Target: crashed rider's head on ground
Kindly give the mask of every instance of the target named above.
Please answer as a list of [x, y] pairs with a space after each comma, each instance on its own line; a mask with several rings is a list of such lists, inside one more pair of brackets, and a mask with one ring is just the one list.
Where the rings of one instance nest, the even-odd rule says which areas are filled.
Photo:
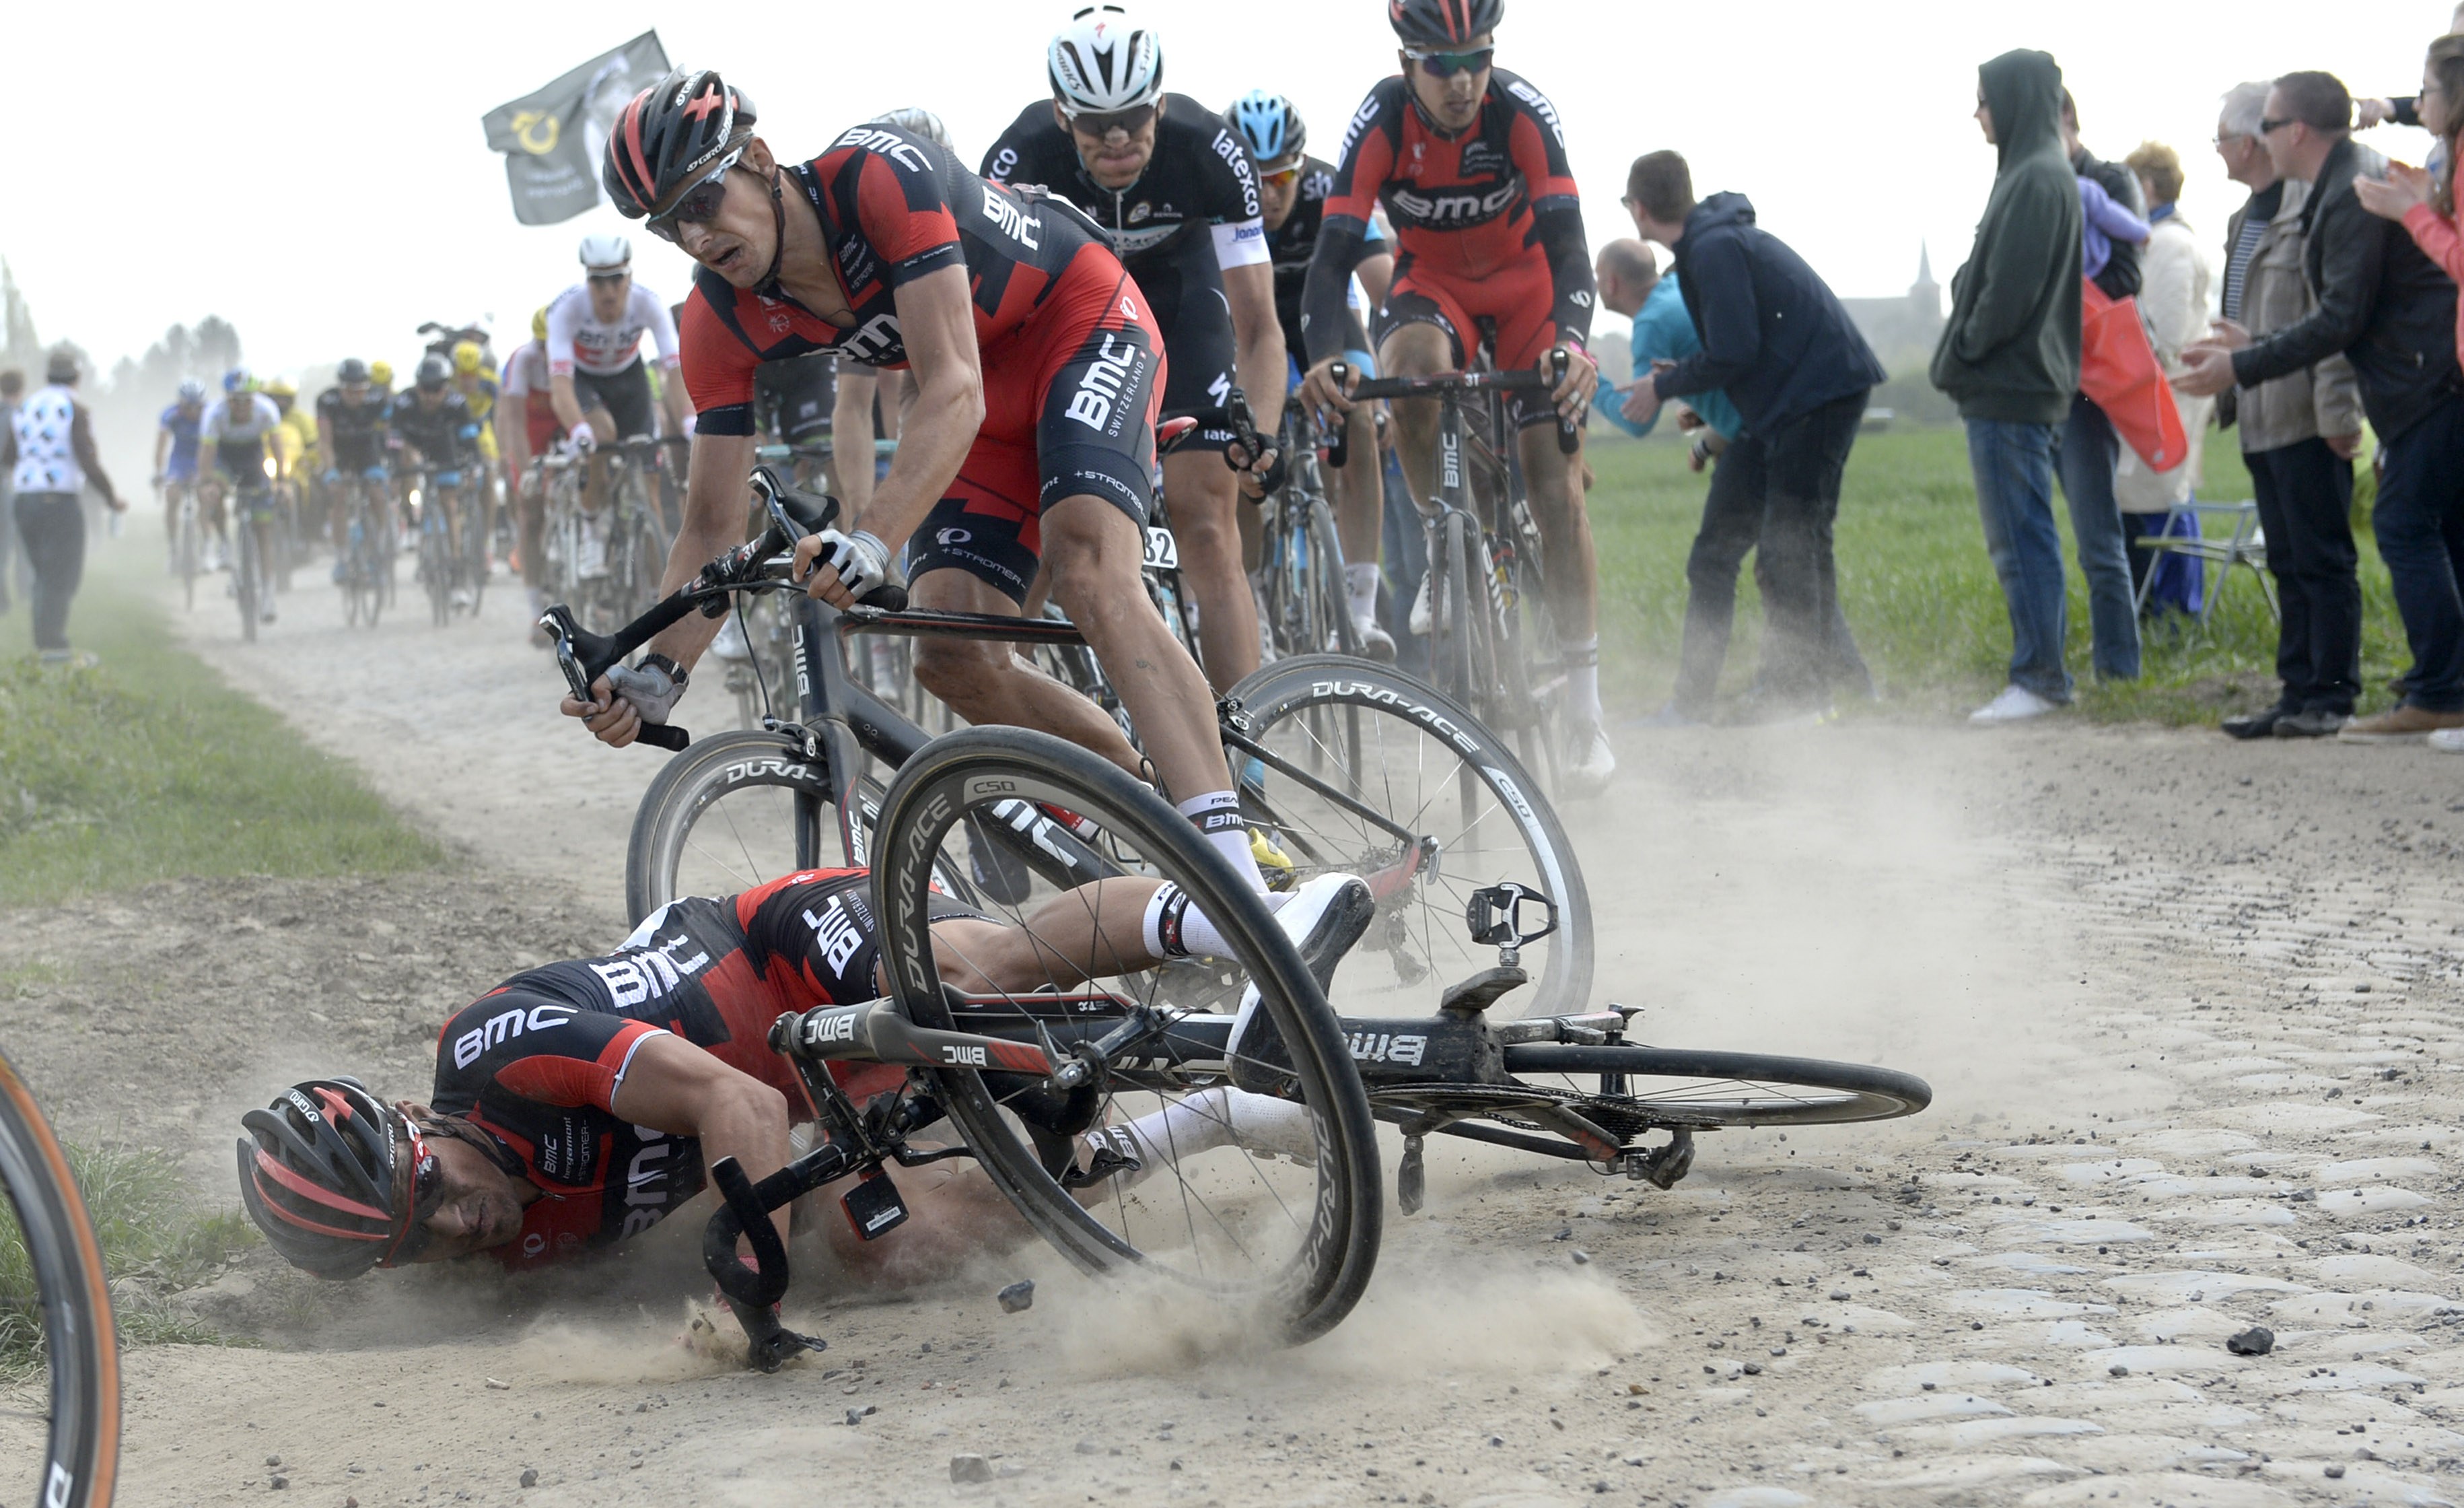
[[237, 1154], [243, 1203], [250, 1216], [286, 1261], [320, 1276], [344, 1280], [370, 1269], [448, 1260], [512, 1241], [520, 1233], [522, 1207], [539, 1193], [519, 1172], [518, 1161], [483, 1130], [407, 1100], [385, 1106], [353, 1077], [303, 1081], [244, 1118]]

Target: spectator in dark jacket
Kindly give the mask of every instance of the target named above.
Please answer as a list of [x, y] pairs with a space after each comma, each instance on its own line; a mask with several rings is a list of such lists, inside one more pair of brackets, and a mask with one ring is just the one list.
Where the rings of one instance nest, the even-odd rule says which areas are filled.
[[1640, 236], [1669, 248], [1702, 349], [1638, 383], [1625, 412], [1639, 423], [1663, 400], [1723, 389], [1745, 423], [1720, 464], [1752, 482], [1763, 499], [1758, 577], [1764, 586], [1767, 631], [1758, 692], [1765, 716], [1796, 716], [1827, 710], [1837, 690], [1870, 695], [1870, 679], [1839, 610], [1832, 537], [1844, 470], [1871, 388], [1887, 375], [1832, 291], [1792, 248], [1757, 227], [1751, 204], [1740, 193], [1716, 193], [1697, 204], [1686, 161], [1673, 150], [1647, 154], [1633, 166], [1626, 203]]
[[1976, 118], [1999, 158], [1997, 173], [1969, 260], [1952, 279], [1953, 307], [1931, 364], [1932, 383], [1956, 402], [1967, 429], [1985, 537], [2008, 607], [2013, 641], [2009, 686], [1969, 721], [1989, 725], [2035, 718], [2071, 699], [2071, 682], [2062, 661], [2066, 607], [2059, 540], [2052, 513], [2053, 458], [2079, 383], [2081, 324], [2082, 212], [2077, 183], [2058, 133], [2062, 78], [2057, 61], [2042, 52], [2019, 50], [1996, 57], [1980, 68]]
[[2385, 160], [2350, 141], [2351, 102], [2343, 82], [2323, 72], [2281, 76], [2269, 94], [2260, 131], [2279, 173], [2314, 185], [2300, 211], [2308, 231], [2303, 268], [2320, 302], [2312, 315], [2255, 343], [2240, 325], [2219, 323], [2217, 342], [2193, 348], [2175, 386], [2197, 395], [2260, 383], [2343, 352], [2350, 359], [2379, 445], [2382, 469], [2373, 523], [2414, 660], [2402, 702], [2391, 711], [2346, 723], [2338, 737], [2349, 742], [2420, 742], [2434, 730], [2464, 726], [2464, 374], [2459, 374], [2456, 346], [2457, 287], [2400, 226], [2369, 213], [2353, 189], [2356, 176], [2385, 177]]
[[[2115, 485], [2122, 443], [2106, 413], [2083, 393], [2074, 393], [2062, 429], [2058, 469], [2089, 596], [2092, 663], [2100, 678], [2133, 679], [2141, 673], [2141, 648], [2126, 536]], [[2096, 185], [2114, 205], [2144, 221], [2147, 210], [2136, 175], [2124, 165], [2098, 159], [2080, 144], [2075, 100], [2066, 88], [2061, 95], [2060, 135], [2071, 167], [2081, 181]], [[2104, 264], [2089, 277], [2110, 299], [2135, 297], [2143, 286], [2145, 235], [2135, 240], [2113, 236]]]

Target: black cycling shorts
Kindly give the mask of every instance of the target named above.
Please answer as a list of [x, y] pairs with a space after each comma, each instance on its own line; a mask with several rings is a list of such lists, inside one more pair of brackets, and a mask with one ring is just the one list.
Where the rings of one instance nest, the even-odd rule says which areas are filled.
[[792, 445], [816, 445], [829, 438], [835, 400], [836, 358], [818, 353], [789, 360], [762, 364], [755, 372], [757, 412], [781, 442]]
[[1237, 341], [1212, 234], [1188, 236], [1180, 249], [1152, 262], [1142, 261], [1133, 272], [1155, 313], [1171, 366], [1160, 410], [1164, 418], [1194, 417], [1199, 425], [1175, 451], [1221, 453], [1234, 441], [1226, 410], [1230, 388], [1239, 381]]
[[1155, 434], [1165, 367], [1145, 299], [1110, 254], [1090, 244], [1054, 283], [1044, 308], [1025, 328], [983, 353], [986, 417], [957, 477], [909, 543], [907, 560], [911, 578], [943, 568], [966, 570], [1022, 604], [1041, 565], [1041, 516], [1067, 497], [1093, 495], [1116, 506], [1143, 531], [1152, 505]]
[[577, 402], [585, 416], [596, 407], [604, 407], [615, 423], [616, 433], [598, 437], [605, 442], [653, 434], [653, 406], [646, 367], [638, 357], [628, 366], [613, 374], [595, 374], [577, 368], [572, 375]]

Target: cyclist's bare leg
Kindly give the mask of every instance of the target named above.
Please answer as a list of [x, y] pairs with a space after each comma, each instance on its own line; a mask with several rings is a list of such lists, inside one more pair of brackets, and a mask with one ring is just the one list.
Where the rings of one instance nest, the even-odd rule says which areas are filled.
[[1347, 565], [1375, 564], [1380, 558], [1382, 544], [1383, 495], [1381, 459], [1376, 441], [1373, 405], [1360, 405], [1345, 420], [1347, 464], [1335, 476], [1335, 506], [1339, 542]]
[[[1397, 448], [1410, 494], [1424, 515], [1432, 512], [1438, 485], [1435, 453], [1441, 411], [1439, 399], [1397, 399], [1390, 404], [1397, 429]], [[1402, 378], [1436, 376], [1456, 369], [1451, 338], [1443, 328], [1426, 323], [1406, 324], [1391, 331], [1376, 352], [1380, 376]]]
[[[595, 447], [586, 463], [581, 504], [584, 511], [596, 515], [606, 505], [609, 485], [604, 455]], [[615, 421], [604, 405], [595, 405], [585, 411], [584, 417], [594, 435], [604, 442], [619, 439]]]
[[1163, 471], [1181, 564], [1181, 578], [1199, 609], [1201, 648], [1208, 676], [1218, 691], [1226, 690], [1259, 667], [1260, 654], [1256, 610], [1243, 566], [1237, 476], [1215, 451], [1180, 452], [1164, 458]]
[[[915, 640], [914, 673], [919, 682], [972, 725], [1003, 724], [1032, 727], [1082, 745], [1135, 775], [1141, 769], [1138, 755], [1117, 724], [1095, 702], [1029, 663], [1007, 643], [922, 636]], [[913, 584], [912, 600], [917, 609], [1018, 616], [1021, 610], [1004, 594], [966, 570], [939, 569], [925, 573]]]
[[[1124, 703], [1157, 775], [1176, 802], [1231, 788], [1213, 696], [1194, 661], [1170, 632], [1140, 584], [1145, 543], [1140, 529], [1124, 512], [1097, 496], [1083, 494], [1062, 499], [1042, 517], [1045, 570], [1054, 575], [1053, 594], [1086, 638]], [[1254, 664], [1256, 627], [1241, 585]], [[1221, 457], [1210, 454], [1202, 458], [1221, 470]]]
[[526, 588], [543, 588], [545, 579], [544, 536], [545, 484], [542, 478], [538, 488], [525, 488], [517, 483], [515, 504], [517, 512], [522, 577]]
[[1595, 558], [1582, 482], [1580, 452], [1570, 457], [1557, 451], [1555, 425], [1540, 424], [1521, 430], [1519, 443], [1529, 503], [1544, 545], [1543, 567], [1551, 614], [1561, 642], [1573, 645], [1595, 637], [1597, 581]]
[[206, 527], [216, 540], [228, 544], [229, 536], [223, 509], [224, 488], [221, 484], [201, 485], [199, 490], [201, 517]]

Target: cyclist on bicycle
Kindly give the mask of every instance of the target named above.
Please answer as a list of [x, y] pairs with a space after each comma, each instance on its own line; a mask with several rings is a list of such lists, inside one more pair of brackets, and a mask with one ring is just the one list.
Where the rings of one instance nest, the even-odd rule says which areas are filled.
[[[232, 497], [232, 521], [253, 533], [258, 562], [272, 562], [274, 504], [268, 462], [274, 455], [273, 440], [282, 418], [275, 405], [258, 390], [256, 383], [245, 368], [233, 367], [224, 378], [226, 401], [209, 407], [200, 428], [200, 443], [213, 448], [216, 472]], [[262, 564], [256, 589], [259, 620], [269, 623], [275, 621], [275, 592], [266, 585]], [[221, 509], [215, 507], [210, 521], [218, 534], [222, 527]]]
[[[459, 392], [452, 390], [451, 362], [444, 356], [430, 353], [417, 364], [412, 390], [396, 396], [387, 421], [390, 432], [404, 444], [406, 464], [424, 464], [429, 471], [433, 489], [422, 500], [422, 529], [435, 526], [427, 511], [437, 509], [454, 562], [464, 558], [461, 529], [480, 526], [481, 508], [461, 506], [462, 495], [477, 478], [480, 429]], [[466, 585], [451, 588], [451, 605], [467, 608], [473, 596]]]
[[[1237, 100], [1225, 113], [1259, 166], [1264, 225], [1268, 236], [1277, 316], [1287, 352], [1287, 388], [1298, 388], [1306, 345], [1302, 297], [1334, 179], [1333, 166], [1306, 154], [1307, 126], [1290, 100], [1255, 90]], [[1375, 659], [1394, 658], [1395, 641], [1375, 619], [1384, 502], [1374, 417], [1366, 408], [1347, 417], [1348, 464], [1336, 476], [1335, 509], [1350, 607], [1364, 650]], [[1350, 274], [1358, 278], [1372, 309], [1382, 306], [1394, 265], [1390, 250], [1373, 219], [1358, 241]], [[1375, 375], [1368, 338], [1357, 313], [1347, 305], [1342, 346], [1352, 366]]]
[[375, 514], [381, 521], [391, 518], [385, 496], [386, 470], [385, 456], [389, 403], [374, 388], [370, 365], [357, 358], [347, 358], [337, 367], [337, 386], [319, 394], [315, 407], [319, 451], [326, 462], [323, 477], [331, 511], [331, 528], [336, 555], [332, 580], [339, 585], [345, 579], [354, 526], [345, 477], [358, 478], [381, 499]]
[[[631, 279], [629, 238], [604, 233], [584, 236], [579, 249], [586, 282], [568, 288], [549, 304], [546, 342], [551, 409], [578, 449], [590, 451], [600, 442], [655, 434], [654, 408], [665, 408], [668, 434], [685, 433], [687, 410], [683, 385], [671, 379], [679, 364], [677, 328], [663, 299]], [[595, 514], [604, 503], [605, 475], [594, 457], [583, 505]], [[645, 335], [651, 339], [663, 380], [655, 401], [640, 346]]]
[[154, 463], [155, 486], [162, 492], [165, 506], [165, 521], [170, 555], [168, 568], [178, 571], [178, 519], [183, 501], [194, 487], [197, 477], [201, 430], [206, 401], [204, 385], [192, 379], [181, 382], [175, 403], [162, 411], [158, 423], [158, 437]]
[[517, 513], [517, 551], [529, 601], [533, 644], [544, 648], [553, 641], [535, 622], [545, 606], [544, 490], [530, 474], [531, 458], [545, 455], [563, 434], [552, 402], [547, 355], [547, 310], [544, 305], [533, 314], [531, 341], [516, 350], [503, 364], [500, 401], [494, 410], [495, 437], [506, 466], [508, 495]]
[[[295, 1265], [330, 1279], [487, 1251], [513, 1271], [574, 1259], [639, 1234], [700, 1191], [706, 1164], [733, 1155], [757, 1182], [788, 1161], [790, 1125], [816, 1114], [795, 1068], [766, 1044], [779, 1014], [879, 999], [881, 950], [865, 869], [803, 871], [735, 897], [680, 898], [650, 915], [614, 954], [528, 969], [456, 1012], [442, 1028], [429, 1102], [383, 1105], [356, 1078], [311, 1079], [245, 1116], [236, 1157], [245, 1208], [277, 1252]], [[1015, 929], [951, 901], [935, 906], [935, 959], [944, 981], [960, 989], [1024, 991], [1152, 966], [1167, 958], [1225, 952], [1210, 923], [1174, 884], [1116, 878], [1053, 899]], [[1083, 1129], [1068, 1182], [1078, 1187], [1123, 1186], [1180, 1157], [1231, 1144], [1307, 1158], [1316, 1145], [1303, 1106], [1221, 1086], [1123, 1124]], [[892, 1282], [920, 1280], [1028, 1232], [973, 1163], [899, 1171], [899, 1190], [913, 1215], [894, 1240], [872, 1246], [843, 1222], [827, 1222], [831, 1246], [861, 1275]], [[1360, 879], [1324, 875], [1296, 892], [1276, 919], [1321, 982], [1365, 928], [1375, 908]], [[902, 1088], [903, 1067], [833, 1063], [830, 1076], [857, 1103]]]
[[[1498, 367], [1548, 365], [1562, 350], [1570, 367], [1546, 403], [1517, 393], [1520, 453], [1529, 504], [1546, 544], [1544, 566], [1567, 676], [1565, 783], [1577, 795], [1603, 789], [1617, 763], [1604, 730], [1597, 688], [1596, 572], [1578, 458], [1560, 455], [1547, 428], [1561, 417], [1579, 426], [1598, 382], [1585, 346], [1595, 294], [1576, 189], [1555, 107], [1533, 85], [1491, 65], [1504, 0], [1390, 0], [1403, 73], [1376, 84], [1352, 119], [1306, 288], [1304, 313], [1311, 361], [1302, 401], [1349, 412], [1330, 367], [1344, 360], [1345, 299], [1352, 264], [1374, 209], [1382, 201], [1398, 242], [1396, 276], [1376, 326], [1378, 368], [1387, 377], [1421, 377], [1467, 368], [1488, 331]], [[1436, 496], [1436, 400], [1398, 400], [1394, 407], [1407, 483], [1425, 513]], [[1427, 578], [1410, 622], [1415, 634], [1430, 632]]]
[[[1092, 224], [1063, 203], [989, 185], [923, 138], [870, 122], [848, 130], [811, 163], [781, 163], [755, 131], [752, 103], [708, 71], [672, 75], [630, 102], [611, 134], [604, 179], [614, 203], [702, 264], [686, 309], [685, 377], [698, 410], [686, 508], [664, 583], [673, 590], [745, 536], [744, 478], [754, 459], [753, 374], [763, 362], [828, 352], [847, 363], [910, 371], [909, 419], [895, 458], [864, 513], [800, 543], [797, 559], [815, 594], [844, 608], [884, 582], [913, 536], [913, 601], [926, 608], [1017, 615], [1040, 566], [1119, 691], [1165, 787], [1245, 879], [1264, 890], [1233, 791], [1209, 687], [1149, 602], [1140, 582], [1163, 365], [1145, 302]], [[916, 676], [969, 721], [1030, 725], [1072, 740], [1135, 772], [1144, 762], [1102, 708], [998, 644], [920, 638]], [[694, 614], [660, 636], [657, 653], [592, 703], [564, 703], [607, 743], [630, 743], [643, 715], [663, 721], [717, 625]]]
[[1258, 426], [1271, 435], [1279, 423], [1287, 358], [1274, 302], [1255, 166], [1237, 134], [1194, 99], [1163, 93], [1160, 38], [1114, 4], [1083, 9], [1047, 47], [1051, 97], [1029, 105], [987, 153], [980, 172], [996, 184], [1042, 186], [1095, 219], [1153, 311], [1170, 363], [1161, 407], [1165, 418], [1196, 417], [1199, 429], [1164, 459], [1164, 488], [1185, 580], [1198, 606], [1204, 669], [1219, 693], [1255, 670], [1261, 659], [1256, 608], [1243, 566], [1243, 537], [1256, 535], [1256, 516], [1238, 507], [1240, 483], [1221, 458], [1234, 438], [1224, 405], [1235, 383], [1247, 394]]

